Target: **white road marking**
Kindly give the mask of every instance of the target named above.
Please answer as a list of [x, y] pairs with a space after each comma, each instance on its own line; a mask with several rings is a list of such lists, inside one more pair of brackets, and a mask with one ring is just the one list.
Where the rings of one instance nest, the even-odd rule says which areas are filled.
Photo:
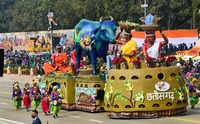
[[0, 121], [1, 124], [11, 124], [11, 123], [3, 121]]
[[8, 122], [12, 124], [26, 124], [21, 122], [10, 120], [4, 118], [0, 118], [0, 121], [3, 121]]
[[88, 120], [90, 121], [99, 123], [103, 123], [103, 121], [92, 119]]
[[71, 116], [69, 117], [76, 118], [80, 118], [80, 116]]
[[3, 105], [7, 105], [9, 103], [1, 102], [0, 104]]

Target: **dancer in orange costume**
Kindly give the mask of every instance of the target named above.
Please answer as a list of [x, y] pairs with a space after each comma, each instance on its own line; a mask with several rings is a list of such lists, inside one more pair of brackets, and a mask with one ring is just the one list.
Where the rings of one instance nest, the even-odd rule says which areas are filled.
[[52, 56], [53, 64], [48, 63], [44, 63], [44, 70], [46, 75], [47, 75], [52, 72], [56, 71], [60, 71], [64, 73], [68, 72], [72, 72], [72, 68], [68, 66], [67, 67], [66, 61], [67, 63], [67, 57], [66, 52], [65, 54], [62, 50], [62, 47], [61, 46], [57, 46], [56, 50], [57, 48], [56, 54], [55, 52]]

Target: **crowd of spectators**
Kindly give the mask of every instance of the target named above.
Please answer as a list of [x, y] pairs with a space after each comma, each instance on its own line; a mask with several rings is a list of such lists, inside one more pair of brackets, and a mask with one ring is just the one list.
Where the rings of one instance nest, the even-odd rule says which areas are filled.
[[42, 67], [44, 62], [49, 61], [50, 61], [51, 55], [49, 53], [41, 54], [42, 53], [38, 54], [33, 54], [28, 52], [24, 50], [18, 50], [20, 51], [14, 50], [15, 51], [11, 50], [7, 50], [6, 52], [5, 50], [4, 63], [5, 65], [3, 66], [7, 67], [10, 66], [12, 68], [16, 67], [29, 68], [29, 69], [32, 68], [37, 68], [38, 72], [38, 73], [43, 74], [43, 67]]
[[195, 46], [195, 42], [194, 44], [192, 43], [191, 42], [190, 46], [186, 46], [188, 45], [186, 43], [182, 43], [177, 45], [172, 45], [174, 44], [170, 43], [168, 45], [163, 47], [162, 50], [165, 51], [166, 55], [169, 55], [174, 54], [178, 51], [182, 51], [187, 50], [194, 48], [192, 47]]

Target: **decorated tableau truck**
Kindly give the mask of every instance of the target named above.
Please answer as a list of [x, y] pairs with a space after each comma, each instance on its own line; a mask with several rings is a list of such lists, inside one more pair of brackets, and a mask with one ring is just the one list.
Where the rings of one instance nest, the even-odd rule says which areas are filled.
[[[56, 71], [43, 76], [43, 81], [47, 84], [49, 91], [54, 85], [58, 86], [63, 94], [62, 108], [69, 110], [77, 110], [91, 112], [100, 112], [105, 111], [110, 118], [153, 118], [163, 116], [171, 116], [186, 112], [186, 108], [188, 104], [188, 100], [185, 83], [180, 68], [173, 65], [173, 58], [161, 57], [163, 58], [154, 58], [149, 51], [151, 47], [148, 48], [147, 49], [145, 58], [141, 60], [133, 58], [137, 56], [136, 54], [126, 55], [128, 59], [119, 59], [120, 61], [115, 63], [110, 70], [103, 71], [106, 77], [106, 81], [101, 78], [102, 77], [97, 74], [102, 71], [102, 67], [98, 72], [98, 61], [97, 57], [105, 57], [109, 43], [114, 43], [116, 27], [111, 17], [109, 19], [105, 20], [96, 21], [82, 20], [76, 25], [74, 33], [75, 33], [75, 39], [76, 61], [77, 67], [75, 73], [63, 73]], [[80, 64], [81, 60], [81, 50], [87, 49], [90, 56], [92, 67], [87, 65], [87, 68], [81, 68]], [[160, 30], [160, 26], [153, 24], [155, 25], [145, 25], [141, 26], [146, 32]], [[120, 25], [121, 29], [126, 31], [135, 26], [130, 23], [125, 23], [121, 22]], [[152, 34], [148, 33], [149, 37], [155, 36]], [[129, 62], [125, 60], [134, 60]], [[167, 42], [166, 38], [163, 36], [166, 42]], [[129, 36], [129, 33], [125, 34]], [[128, 42], [127, 45], [131, 45]], [[126, 46], [124, 47], [128, 48], [130, 47]], [[152, 47], [154, 47], [153, 43]]]

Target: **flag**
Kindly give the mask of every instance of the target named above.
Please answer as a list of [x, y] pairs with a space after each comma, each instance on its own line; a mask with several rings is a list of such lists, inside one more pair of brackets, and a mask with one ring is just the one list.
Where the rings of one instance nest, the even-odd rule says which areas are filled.
[[[164, 30], [163, 32], [168, 39], [169, 39], [169, 43], [173, 44], [174, 46], [178, 46], [179, 44], [184, 43], [185, 43], [189, 48], [191, 44], [196, 43], [197, 43], [198, 39], [198, 30], [196, 29], [191, 29], [183, 30], [185, 29], [182, 29], [178, 30]], [[132, 37], [133, 35], [132, 39], [136, 41], [139, 48], [140, 47], [141, 47], [144, 42], [145, 38], [145, 32], [132, 31]], [[156, 37], [156, 41], [161, 42], [159, 41], [164, 41], [164, 38], [163, 40], [162, 36], [159, 31], [156, 31], [155, 33]]]
[[57, 26], [57, 24], [53, 19], [53, 18], [49, 16], [48, 19], [49, 19], [49, 23], [51, 23], [52, 21], [53, 25]]

